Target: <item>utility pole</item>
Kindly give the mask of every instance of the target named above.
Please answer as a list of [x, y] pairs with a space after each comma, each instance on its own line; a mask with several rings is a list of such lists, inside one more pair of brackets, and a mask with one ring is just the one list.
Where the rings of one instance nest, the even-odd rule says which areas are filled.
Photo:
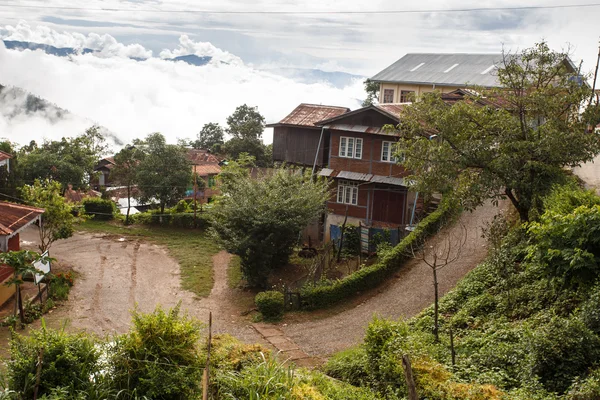
[[197, 228], [197, 175], [195, 167], [194, 170], [194, 228]]
[[599, 43], [599, 48], [596, 66], [595, 69], [594, 78], [592, 87], [592, 91], [588, 105], [589, 106], [591, 105], [595, 92], [596, 83], [597, 79], [598, 72], [600, 61], [600, 45]]

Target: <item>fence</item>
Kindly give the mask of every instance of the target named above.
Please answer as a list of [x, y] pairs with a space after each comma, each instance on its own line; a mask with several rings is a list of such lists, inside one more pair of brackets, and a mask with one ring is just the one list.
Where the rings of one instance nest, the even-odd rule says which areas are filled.
[[[401, 242], [403, 238], [411, 232], [406, 229], [407, 225], [400, 225], [398, 228], [389, 228], [391, 229], [362, 226], [347, 226], [346, 229], [351, 228], [359, 230], [362, 253], [369, 254], [375, 253], [377, 244], [380, 243], [381, 239], [385, 239], [393, 246], [395, 246]], [[340, 243], [342, 230], [340, 226], [334, 225], [330, 225], [330, 239], [338, 247]], [[380, 239], [375, 236], [380, 234]]]

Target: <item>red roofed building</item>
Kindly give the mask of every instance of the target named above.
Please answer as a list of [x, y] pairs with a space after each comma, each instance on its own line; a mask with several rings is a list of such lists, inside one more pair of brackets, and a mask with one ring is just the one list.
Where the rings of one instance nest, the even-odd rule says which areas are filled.
[[0, 151], [0, 167], [6, 166], [7, 172], [10, 172], [10, 161], [9, 161], [13, 156], [10, 154], [3, 151]]
[[[193, 172], [198, 175], [198, 179], [202, 179], [204, 182], [204, 189], [196, 191], [196, 199], [202, 203], [207, 203], [211, 201], [214, 196], [221, 193], [217, 187], [216, 176], [221, 172], [220, 159], [216, 156], [207, 150], [201, 149], [189, 149], [187, 155], [188, 159], [192, 165]], [[189, 193], [188, 198], [194, 198], [194, 190], [192, 189]]]
[[273, 139], [273, 160], [285, 163], [312, 167], [316, 162], [316, 167], [323, 167], [327, 165], [329, 152], [329, 133], [316, 124], [320, 121], [335, 117], [350, 112], [349, 108], [343, 107], [309, 104], [302, 103], [287, 116], [277, 123], [266, 125], [274, 128]]
[[[0, 252], [16, 251], [20, 250], [20, 246], [19, 233], [28, 226], [40, 220], [44, 210], [39, 208], [31, 207], [13, 203], [4, 202], [0, 202]], [[0, 306], [13, 295], [15, 291], [14, 286], [8, 287], [3, 284], [12, 274], [12, 268], [0, 264]]]

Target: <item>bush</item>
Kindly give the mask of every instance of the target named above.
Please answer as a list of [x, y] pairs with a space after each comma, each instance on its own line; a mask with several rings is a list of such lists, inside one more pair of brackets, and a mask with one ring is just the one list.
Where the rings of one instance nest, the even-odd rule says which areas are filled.
[[366, 386], [369, 379], [368, 369], [369, 365], [367, 354], [364, 347], [355, 347], [343, 351], [336, 354], [330, 358], [324, 368], [325, 373], [330, 376], [356, 386]]
[[16, 334], [10, 342], [10, 350], [11, 358], [7, 365], [7, 376], [10, 389], [17, 391], [23, 396], [19, 398], [33, 398], [33, 393], [39, 356], [43, 354], [42, 359], [43, 364], [38, 394], [42, 396], [51, 393], [53, 388], [61, 387], [68, 388], [73, 392], [88, 389], [93, 383], [91, 378], [99, 372], [99, 359], [100, 353], [93, 340], [85, 334], [68, 334], [62, 331], [49, 330], [44, 327], [39, 330], [32, 330], [28, 336], [24, 336]]
[[375, 287], [383, 282], [400, 267], [407, 258], [410, 247], [435, 232], [457, 214], [457, 208], [452, 201], [442, 201], [438, 209], [421, 221], [414, 230], [407, 236], [391, 251], [382, 256], [380, 262], [357, 271], [340, 280], [320, 282], [316, 285], [309, 284], [301, 287], [302, 307], [306, 309], [315, 309], [327, 307], [345, 299], [354, 296], [359, 292]]
[[267, 320], [278, 320], [283, 316], [285, 304], [284, 303], [284, 296], [281, 292], [273, 291], [265, 291], [257, 294], [255, 298], [255, 303], [259, 311], [263, 316]]
[[49, 297], [54, 300], [63, 301], [68, 300], [68, 296], [71, 288], [74, 283], [73, 274], [70, 271], [66, 273], [58, 273], [51, 276], [49, 284]]
[[141, 314], [135, 310], [132, 314], [133, 329], [128, 333], [117, 338], [112, 346], [108, 369], [116, 389], [135, 392], [137, 396], [155, 399], [188, 399], [198, 395], [199, 391], [198, 384], [201, 380], [203, 369], [202, 361], [196, 348], [196, 344], [200, 338], [201, 323], [180, 314], [180, 305], [166, 312], [159, 307], [152, 314]]
[[581, 311], [581, 317], [586, 327], [596, 334], [600, 336], [600, 284], [597, 284], [592, 290], [591, 294], [589, 298], [584, 304]]
[[114, 215], [117, 211], [116, 204], [112, 201], [99, 198], [86, 198], [81, 202], [87, 215], [91, 215], [98, 220], [110, 220], [114, 218]]
[[587, 378], [583, 379], [577, 379], [576, 381], [566, 396], [568, 400], [595, 400], [600, 399], [600, 368], [591, 372]]

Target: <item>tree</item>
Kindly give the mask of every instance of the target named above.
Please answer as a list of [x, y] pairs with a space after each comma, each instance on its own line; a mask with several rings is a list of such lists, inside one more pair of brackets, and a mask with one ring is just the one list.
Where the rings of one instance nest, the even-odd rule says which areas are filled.
[[73, 225], [76, 219], [71, 212], [71, 208], [61, 194], [61, 187], [58, 182], [49, 180], [43, 181], [36, 179], [33, 185], [25, 185], [21, 190], [22, 197], [28, 203], [45, 209], [39, 229], [40, 243], [39, 248], [41, 252], [45, 252], [56, 240], [63, 239], [71, 237], [74, 231]]
[[51, 141], [45, 142], [40, 146], [32, 142], [29, 146], [22, 148], [19, 154], [19, 169], [22, 173], [23, 180], [28, 184], [36, 179], [49, 179], [60, 182], [64, 191], [70, 183], [76, 189], [87, 187], [94, 168], [98, 160], [108, 149], [98, 126], [93, 126], [80, 135], [73, 138], [63, 138], [59, 141]]
[[23, 305], [21, 293], [21, 286], [24, 282], [23, 279], [23, 275], [41, 273], [32, 264], [37, 261], [48, 262], [50, 258], [41, 255], [35, 252], [27, 250], [23, 250], [19, 251], [12, 251], [4, 253], [0, 253], [0, 264], [5, 264], [13, 269], [13, 277], [4, 283], [7, 286], [16, 286], [16, 294], [14, 312], [15, 317], [17, 308], [18, 309], [21, 323], [25, 323]]
[[416, 259], [421, 261], [431, 269], [432, 273], [434, 293], [434, 331], [435, 340], [439, 343], [439, 291], [438, 272], [442, 269], [458, 261], [461, 256], [467, 240], [467, 231], [464, 225], [461, 224], [443, 233], [443, 236], [438, 235], [429, 241], [411, 245], [411, 256]]
[[8, 141], [0, 142], [0, 150], [12, 155], [8, 166], [0, 166], [0, 193], [15, 197], [18, 195], [17, 190], [23, 184], [20, 178], [19, 172], [20, 172], [18, 156], [18, 152], [16, 150], [16, 145]]
[[194, 148], [199, 149], [208, 149], [212, 151], [215, 145], [222, 145], [224, 142], [224, 129], [217, 123], [209, 123], [204, 125], [201, 131], [199, 132], [197, 140], [192, 144]]
[[367, 97], [362, 103], [362, 107], [367, 107], [376, 104], [378, 98], [380, 87], [379, 83], [371, 81], [370, 79], [366, 79], [363, 83], [364, 83], [365, 92], [367, 93]]
[[111, 178], [114, 182], [127, 188], [127, 196], [128, 200], [125, 224], [129, 224], [129, 218], [131, 205], [130, 202], [132, 195], [132, 188], [136, 183], [137, 170], [140, 160], [143, 155], [144, 154], [134, 146], [127, 146], [114, 156], [115, 164], [111, 172]]
[[254, 157], [256, 166], [261, 167], [268, 167], [272, 166], [272, 148], [269, 153], [269, 147], [264, 145], [261, 140], [253, 139], [246, 139], [232, 138], [222, 146], [222, 151], [228, 155], [229, 159], [237, 160], [243, 152]]
[[145, 140], [136, 144], [143, 153], [138, 166], [135, 179], [138, 184], [140, 201], [145, 202], [155, 199], [159, 202], [161, 215], [166, 207], [172, 205], [184, 197], [191, 180], [192, 168], [186, 157], [186, 149], [181, 146], [167, 144], [163, 135], [159, 133], [154, 133], [147, 136]]
[[472, 209], [489, 199], [509, 198], [523, 221], [528, 221], [530, 210], [535, 209], [540, 202], [540, 196], [547, 192], [552, 184], [564, 176], [563, 168], [572, 167], [593, 159], [600, 150], [600, 143], [597, 136], [586, 132], [588, 121], [578, 115], [580, 108], [590, 94], [590, 90], [568, 65], [566, 52], [552, 52], [544, 42], [517, 54], [504, 53], [503, 60], [498, 70], [498, 78], [503, 88], [493, 89], [473, 88], [464, 100], [448, 104], [440, 93], [425, 94], [420, 100], [405, 108], [398, 127], [402, 135], [397, 152], [406, 155], [403, 164], [413, 173], [409, 180], [414, 182], [414, 191], [441, 192], [454, 195], [466, 209]]
[[221, 186], [222, 195], [218, 199], [211, 213], [212, 222], [211, 227], [213, 233], [218, 240], [229, 252], [240, 256], [242, 271], [249, 284], [253, 286], [266, 287], [269, 274], [274, 269], [286, 264], [301, 231], [323, 211], [325, 202], [329, 196], [327, 183], [323, 180], [313, 181], [309, 175], [302, 175], [293, 170], [277, 169], [274, 174], [262, 176], [254, 179], [249, 176], [248, 170], [236, 162], [232, 162], [225, 169]]
[[265, 119], [258, 111], [256, 107], [251, 107], [245, 104], [238, 107], [231, 116], [227, 117], [227, 122], [228, 126], [227, 131], [233, 138], [259, 140], [262, 136], [265, 126]]

